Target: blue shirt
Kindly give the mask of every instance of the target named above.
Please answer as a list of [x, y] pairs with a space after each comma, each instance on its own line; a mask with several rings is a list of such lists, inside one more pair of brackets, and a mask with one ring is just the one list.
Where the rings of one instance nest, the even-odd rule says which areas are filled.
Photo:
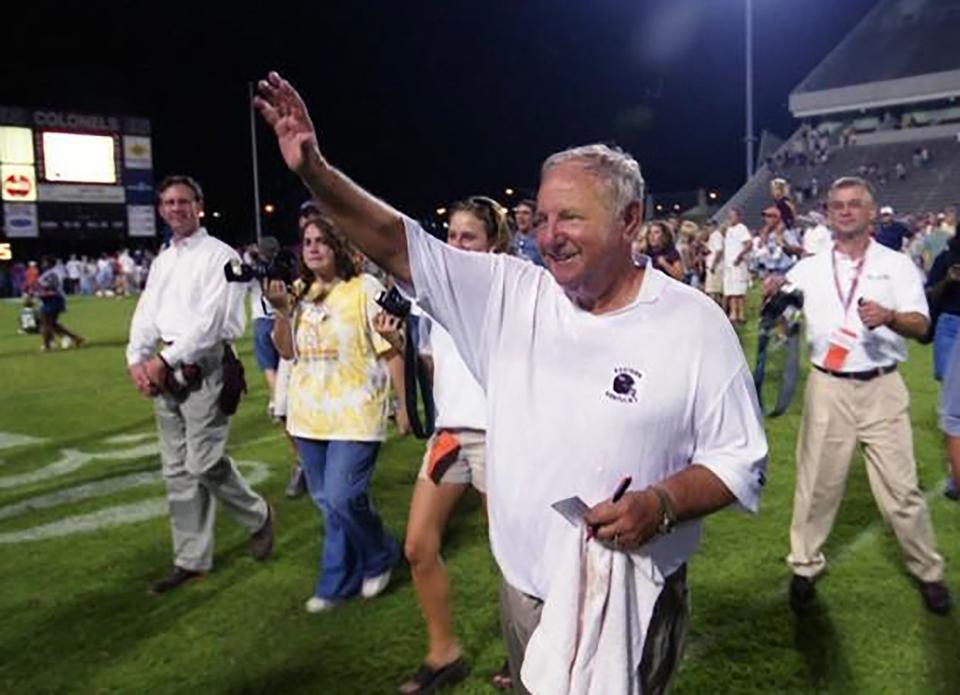
[[544, 263], [535, 243], [535, 234], [532, 233], [528, 234], [517, 232], [514, 238], [514, 254], [539, 266], [543, 267]]
[[889, 225], [878, 224], [875, 229], [874, 237], [877, 242], [896, 251], [901, 251], [903, 246], [903, 240], [912, 236], [909, 229], [898, 222], [894, 221]]

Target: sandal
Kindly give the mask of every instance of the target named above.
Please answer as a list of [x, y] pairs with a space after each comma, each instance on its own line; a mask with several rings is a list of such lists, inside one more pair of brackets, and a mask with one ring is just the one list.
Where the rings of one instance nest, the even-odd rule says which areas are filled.
[[509, 662], [505, 660], [501, 668], [491, 677], [491, 685], [495, 688], [501, 690], [513, 690], [513, 682], [509, 666]]
[[398, 688], [398, 692], [407, 695], [427, 693], [431, 693], [443, 687], [455, 684], [465, 679], [469, 673], [469, 665], [462, 656], [437, 669], [433, 669], [425, 663], [421, 664], [415, 673]]

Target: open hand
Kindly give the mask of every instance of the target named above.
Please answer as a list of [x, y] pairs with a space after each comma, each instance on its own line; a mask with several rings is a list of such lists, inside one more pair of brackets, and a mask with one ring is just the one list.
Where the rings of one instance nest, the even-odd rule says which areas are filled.
[[291, 84], [272, 70], [265, 79], [258, 82], [258, 90], [261, 95], [254, 98], [254, 105], [266, 121], [274, 130], [283, 157], [288, 167], [300, 176], [306, 172], [311, 161], [322, 161], [318, 146], [315, 129], [303, 100]]

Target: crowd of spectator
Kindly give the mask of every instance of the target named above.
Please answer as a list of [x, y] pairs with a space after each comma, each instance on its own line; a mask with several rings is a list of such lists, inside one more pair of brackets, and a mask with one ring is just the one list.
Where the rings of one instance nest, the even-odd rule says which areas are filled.
[[41, 273], [49, 269], [58, 276], [62, 290], [67, 295], [98, 296], [121, 296], [140, 293], [145, 283], [147, 274], [155, 254], [149, 250], [124, 248], [112, 253], [105, 252], [97, 256], [71, 254], [66, 258], [52, 256], [0, 265], [0, 297], [21, 297], [33, 294]]

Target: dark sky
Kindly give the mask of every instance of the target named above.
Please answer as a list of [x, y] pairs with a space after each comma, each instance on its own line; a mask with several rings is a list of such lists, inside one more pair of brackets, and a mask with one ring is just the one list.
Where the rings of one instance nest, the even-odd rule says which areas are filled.
[[[0, 11], [4, 60], [0, 66], [0, 104], [139, 115], [152, 119], [156, 172], [191, 172], [206, 186], [209, 209], [223, 210], [222, 232], [239, 239], [253, 228], [247, 82], [276, 67], [306, 95], [328, 156], [357, 180], [411, 214], [426, 214], [439, 204], [477, 192], [502, 198], [504, 186], [533, 189], [541, 159], [559, 148], [597, 140], [617, 142], [637, 156], [653, 192], [688, 190], [702, 185], [732, 192], [743, 179], [744, 0], [586, 0], [386, 2], [355, 0], [351, 2], [264, 2], [249, 10], [238, 3], [27, 3], [26, 9]], [[786, 136], [795, 125], [786, 108], [789, 92], [855, 24], [877, 0], [754, 0], [756, 125]], [[304, 195], [294, 177], [283, 169], [269, 132], [259, 123], [262, 196], [280, 207], [271, 225], [285, 225]]]

